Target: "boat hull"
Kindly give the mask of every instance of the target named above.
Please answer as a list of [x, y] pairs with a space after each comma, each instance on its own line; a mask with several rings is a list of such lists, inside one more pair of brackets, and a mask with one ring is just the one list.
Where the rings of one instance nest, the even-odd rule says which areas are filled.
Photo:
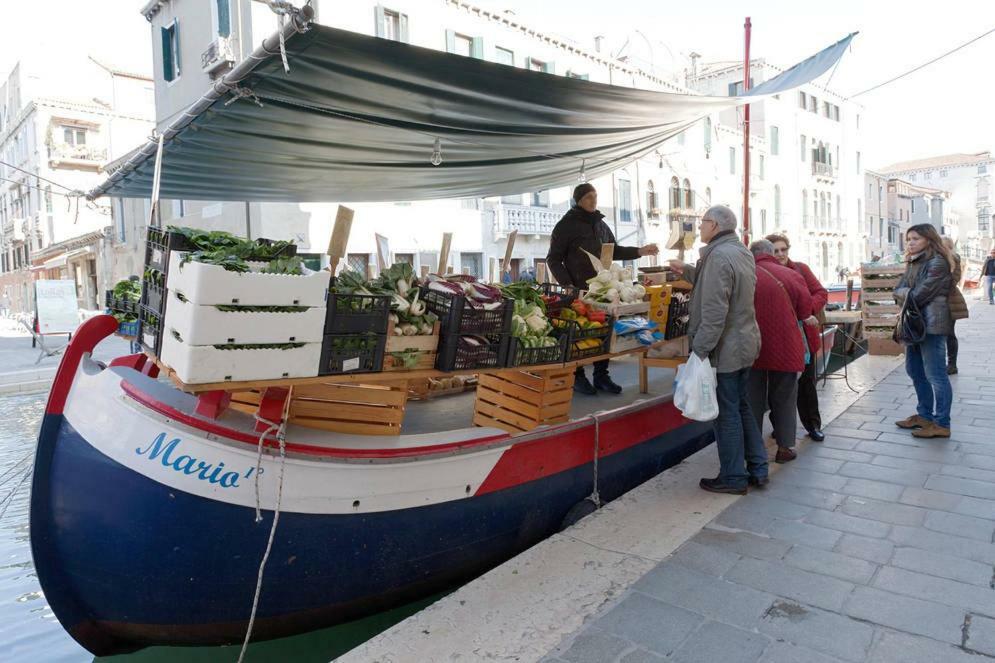
[[[686, 422], [666, 400], [625, 408], [593, 421], [554, 428], [531, 437], [508, 438], [496, 448], [453, 455], [446, 473], [479, 466], [473, 458], [485, 453], [494, 458], [484, 479], [459, 498], [419, 499], [406, 508], [359, 509], [312, 512], [295, 510], [292, 499], [281, 513], [263, 584], [253, 639], [273, 638], [344, 622], [450, 587], [496, 565], [561, 529], [569, 510], [592, 493], [595, 447], [599, 447], [597, 474], [600, 498], [608, 502], [713, 441], [711, 425]], [[259, 565], [274, 516], [265, 500], [262, 521], [255, 521], [255, 509], [223, 494], [214, 497], [169, 485], [144, 467], [165, 467], [166, 454], [149, 463], [147, 442], [124, 442], [137, 453], [146, 450], [138, 465], [120, 460], [111, 430], [103, 440], [93, 439], [92, 427], [74, 425], [74, 394], [70, 393], [65, 413], [48, 411], [42, 426], [32, 498], [32, 544], [37, 570], [47, 599], [63, 625], [84, 647], [101, 656], [151, 645], [206, 645], [239, 642], [245, 635]], [[323, 463], [330, 491], [358, 465], [336, 461]], [[389, 461], [400, 478], [432, 458]], [[232, 453], [227, 445], [206, 435], [196, 440], [221, 454]], [[129, 435], [134, 428], [121, 421], [117, 435]], [[132, 404], [136, 417], [156, 417]], [[288, 482], [300, 476], [288, 469]]]

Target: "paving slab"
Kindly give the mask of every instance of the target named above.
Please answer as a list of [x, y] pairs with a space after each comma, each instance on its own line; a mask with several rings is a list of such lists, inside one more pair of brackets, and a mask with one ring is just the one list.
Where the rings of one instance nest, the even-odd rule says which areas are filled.
[[757, 627], [760, 631], [774, 638], [810, 648], [849, 661], [863, 661], [872, 642], [873, 629], [868, 625], [838, 614], [821, 610], [792, 601], [781, 600], [773, 604]]

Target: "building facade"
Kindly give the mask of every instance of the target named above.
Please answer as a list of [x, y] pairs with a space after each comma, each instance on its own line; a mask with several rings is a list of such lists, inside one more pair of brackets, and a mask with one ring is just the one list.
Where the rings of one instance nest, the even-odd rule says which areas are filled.
[[9, 302], [13, 313], [26, 314], [34, 310], [32, 281], [41, 278], [74, 279], [80, 308], [95, 309], [102, 307], [102, 291], [112, 283], [115, 261], [114, 248], [123, 235], [113, 224], [108, 202], [88, 203], [78, 195], [103, 179], [101, 168], [107, 160], [121, 155], [147, 136], [152, 126], [152, 79], [116, 69], [87, 56], [69, 57], [61, 53], [54, 57], [28, 56], [19, 62], [0, 85], [0, 297]]
[[995, 159], [989, 151], [970, 154], [958, 153], [896, 163], [879, 170], [882, 174], [902, 180], [912, 186], [946, 191], [944, 233], [957, 241], [959, 252], [970, 260], [976, 261], [983, 260], [993, 245], [991, 177], [995, 164]]

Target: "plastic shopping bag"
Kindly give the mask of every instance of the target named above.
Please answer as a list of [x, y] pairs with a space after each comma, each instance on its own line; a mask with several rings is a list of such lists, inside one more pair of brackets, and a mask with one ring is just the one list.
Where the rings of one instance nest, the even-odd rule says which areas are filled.
[[678, 367], [673, 400], [674, 404], [686, 418], [697, 421], [712, 421], [718, 416], [718, 406], [716, 390], [717, 386], [717, 380], [716, 375], [707, 358], [702, 359], [692, 352], [688, 361], [684, 364]]

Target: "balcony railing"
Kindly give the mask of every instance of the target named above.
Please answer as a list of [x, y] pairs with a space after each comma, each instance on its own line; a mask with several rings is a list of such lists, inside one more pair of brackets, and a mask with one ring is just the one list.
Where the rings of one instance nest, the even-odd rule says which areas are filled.
[[834, 168], [832, 164], [824, 163], [816, 161], [812, 161], [812, 175], [818, 177], [835, 178]]
[[547, 208], [508, 204], [501, 203], [496, 208], [494, 233], [499, 234], [507, 234], [516, 229], [520, 234], [541, 235], [550, 235], [563, 214]]
[[55, 143], [49, 147], [49, 159], [56, 162], [65, 161], [83, 162], [97, 164], [103, 163], [107, 158], [107, 151], [105, 148], [87, 145], [73, 145], [62, 143]]

